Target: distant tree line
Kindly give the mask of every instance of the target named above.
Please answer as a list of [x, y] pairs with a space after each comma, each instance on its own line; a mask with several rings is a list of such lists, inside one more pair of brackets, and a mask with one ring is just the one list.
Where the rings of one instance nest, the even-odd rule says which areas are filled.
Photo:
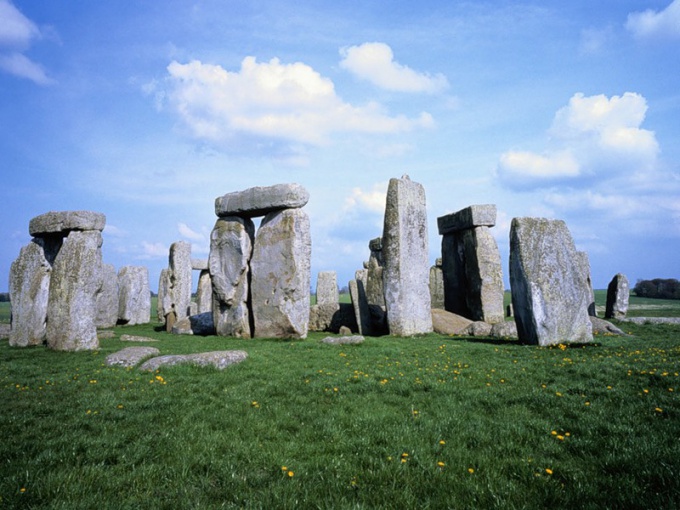
[[9, 293], [0, 293], [0, 302], [10, 302]]
[[680, 282], [676, 279], [654, 279], [650, 280], [638, 280], [632, 291], [639, 297], [657, 298], [664, 299], [680, 299]]

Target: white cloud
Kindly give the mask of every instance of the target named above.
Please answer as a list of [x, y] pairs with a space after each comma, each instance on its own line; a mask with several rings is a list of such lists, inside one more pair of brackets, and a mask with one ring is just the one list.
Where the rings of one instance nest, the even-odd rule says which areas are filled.
[[170, 89], [167, 99], [196, 138], [228, 144], [240, 136], [253, 137], [273, 141], [320, 145], [327, 143], [331, 134], [342, 132], [367, 133], [398, 133], [434, 125], [430, 114], [424, 112], [417, 118], [387, 115], [379, 104], [373, 103], [358, 107], [344, 102], [336, 95], [333, 82], [304, 63], [283, 64], [276, 58], [264, 63], [258, 63], [254, 57], [250, 56], [243, 59], [239, 72], [231, 72], [218, 65], [205, 64], [199, 61], [182, 64], [174, 61], [168, 66]]
[[180, 222], [177, 226], [179, 234], [190, 240], [195, 241], [206, 242], [206, 236], [202, 233], [197, 232], [191, 229], [186, 223]]
[[447, 89], [449, 85], [445, 75], [439, 74], [432, 76], [426, 73], [420, 73], [395, 61], [393, 52], [388, 44], [377, 42], [372, 42], [340, 49], [342, 59], [340, 66], [360, 78], [366, 80], [383, 89], [402, 92], [417, 92], [436, 93]]
[[627, 18], [626, 27], [634, 36], [641, 39], [648, 38], [675, 38], [680, 37], [680, 0], [674, 0], [666, 8], [660, 11], [648, 10], [641, 12], [630, 13]]
[[564, 151], [552, 154], [541, 155], [530, 152], [509, 151], [501, 155], [498, 170], [503, 179], [516, 185], [525, 185], [530, 182], [538, 183], [552, 183], [565, 178], [577, 177], [580, 173], [580, 167], [578, 163], [570, 152]]
[[48, 85], [54, 83], [54, 80], [48, 78], [43, 68], [38, 64], [32, 61], [23, 54], [14, 52], [7, 54], [0, 54], [0, 69], [19, 77], [28, 79], [40, 85]]
[[143, 240], [141, 244], [142, 252], [138, 258], [145, 259], [151, 259], [155, 258], [168, 257], [169, 252], [169, 248], [162, 243], [159, 242], [155, 243], [151, 243]]
[[350, 196], [346, 197], [344, 209], [348, 210], [353, 210], [357, 208], [375, 213], [384, 214], [386, 203], [386, 193], [389, 184], [385, 182], [380, 183], [375, 183], [369, 191], [365, 191], [358, 187], [353, 188]]
[[120, 238], [127, 237], [128, 234], [125, 230], [111, 224], [106, 224], [104, 228], [103, 233], [109, 236], [114, 237]]

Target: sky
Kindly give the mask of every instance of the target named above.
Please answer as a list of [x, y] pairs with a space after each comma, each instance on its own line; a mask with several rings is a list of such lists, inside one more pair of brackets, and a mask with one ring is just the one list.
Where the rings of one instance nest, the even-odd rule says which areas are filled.
[[388, 181], [406, 174], [426, 189], [429, 253], [432, 264], [442, 251], [436, 218], [474, 204], [497, 204], [498, 222], [491, 230], [499, 246], [507, 287], [510, 225], [513, 217], [533, 216], [565, 220], [578, 249], [588, 252], [594, 288], [605, 288], [616, 273], [625, 273], [632, 285], [639, 279], [680, 277], [680, 0], [532, 0], [348, 1], [119, 0], [115, 2], [0, 0], [0, 292], [7, 292], [10, 264], [29, 241], [29, 219], [48, 211], [89, 210], [105, 213], [103, 259], [114, 266], [144, 265], [149, 268], [151, 290], [157, 289], [160, 270], [168, 265], [168, 246], [179, 239], [191, 242], [194, 258], [207, 258], [216, 197], [253, 187], [296, 182], [311, 192], [306, 209], [312, 228], [312, 281], [319, 271], [336, 270], [342, 287], [369, 257], [368, 241], [381, 235]]

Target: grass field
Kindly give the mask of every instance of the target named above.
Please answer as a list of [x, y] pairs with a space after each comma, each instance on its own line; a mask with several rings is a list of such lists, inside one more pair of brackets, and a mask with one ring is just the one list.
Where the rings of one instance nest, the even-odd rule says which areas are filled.
[[117, 336], [124, 333], [152, 336], [163, 354], [242, 348], [250, 354], [246, 362], [223, 371], [180, 366], [153, 373], [104, 366], [105, 356], [131, 344], [114, 339], [102, 340], [99, 352], [60, 353], [41, 348], [9, 348], [6, 340], [0, 341], [0, 508], [560, 508], [672, 508], [680, 506], [680, 327], [624, 325], [631, 337], [598, 337], [591, 346], [540, 348], [499, 341], [431, 335], [420, 338], [369, 338], [359, 346], [329, 346], [318, 342], [323, 335], [313, 334], [304, 341], [178, 337], [155, 331], [153, 325], [114, 328]]

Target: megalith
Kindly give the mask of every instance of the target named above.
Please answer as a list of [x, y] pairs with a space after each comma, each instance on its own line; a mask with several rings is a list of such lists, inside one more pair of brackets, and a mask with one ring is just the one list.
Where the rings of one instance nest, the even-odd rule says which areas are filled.
[[427, 219], [425, 192], [422, 185], [413, 181], [406, 175], [399, 179], [394, 178], [389, 181], [387, 193], [382, 242], [382, 253], [384, 261], [383, 274], [383, 284], [389, 331], [391, 335], [406, 336], [432, 332], [432, 325], [429, 278]]
[[174, 319], [180, 320], [189, 316], [190, 312], [192, 285], [191, 244], [185, 241], [178, 241], [171, 244], [169, 252], [169, 267], [170, 285], [168, 295], [170, 299], [170, 308], [165, 310], [166, 317], [169, 313], [174, 313]]
[[365, 290], [369, 305], [376, 305], [380, 307], [385, 307], [385, 302], [383, 284], [383, 266], [384, 264], [382, 252], [382, 238], [378, 237], [369, 241], [370, 256], [366, 266], [367, 274]]
[[102, 264], [102, 287], [97, 296], [97, 309], [95, 322], [98, 328], [110, 328], [115, 326], [118, 322], [119, 308], [119, 296], [118, 275], [115, 267], [111, 264]]
[[302, 208], [309, 201], [309, 193], [304, 187], [295, 183], [290, 184], [281, 184], [265, 187], [254, 187], [242, 191], [229, 193], [215, 199], [215, 212], [218, 217], [236, 216], [252, 218], [253, 217], [264, 216], [270, 213], [286, 209]]
[[118, 320], [126, 325], [145, 324], [150, 322], [150, 312], [151, 308], [149, 282], [148, 269], [143, 266], [125, 266], [120, 269], [118, 274], [119, 296]]
[[519, 339], [525, 343], [546, 346], [562, 343], [580, 343], [592, 341], [592, 325], [587, 311], [590, 300], [586, 279], [580, 266], [572, 237], [564, 221], [539, 218], [514, 218], [511, 225], [510, 238], [510, 278], [513, 308]]
[[584, 251], [577, 251], [577, 261], [586, 281], [590, 298], [588, 305], [588, 315], [592, 317], [597, 317], [595, 299], [591, 276], [591, 271], [588, 254]]
[[618, 272], [613, 278], [609, 284], [607, 290], [607, 294], [605, 319], [620, 319], [625, 318], [628, 309], [629, 299], [629, 283], [626, 276]]
[[210, 252], [208, 264], [212, 287], [212, 309], [214, 326], [217, 335], [250, 338], [253, 334], [251, 313], [249, 307], [250, 278], [249, 263], [251, 258], [255, 227], [251, 219], [234, 216], [218, 218], [211, 233]]
[[102, 256], [101, 252], [102, 238], [100, 230], [72, 230], [67, 235], [54, 261], [50, 282], [46, 333], [48, 346], [53, 349], [70, 351], [92, 349], [97, 349], [99, 345], [96, 332], [97, 295], [102, 287]]
[[334, 271], [322, 271], [317, 274], [316, 299], [318, 305], [338, 305], [339, 301], [339, 294], [337, 280], [337, 273]]
[[445, 309], [444, 286], [442, 263], [442, 258], [437, 258], [434, 265], [430, 267], [429, 282], [431, 301], [431, 309]]
[[170, 268], [165, 268], [160, 271], [157, 300], [157, 318], [159, 322], [166, 322], [166, 316], [171, 312], [172, 306], [170, 291], [171, 283], [170, 272]]
[[360, 279], [357, 279], [349, 281], [349, 289], [359, 334], [362, 335], [371, 335], [371, 318], [369, 305], [365, 295], [364, 282]]
[[212, 312], [212, 280], [208, 268], [200, 270], [197, 287], [196, 301], [197, 307], [197, 313], [200, 314], [208, 312]]
[[306, 338], [308, 329], [310, 306], [310, 279], [311, 242], [309, 218], [302, 209], [296, 208], [272, 212], [266, 215], [256, 233], [251, 262], [252, 282], [251, 295], [255, 334], [259, 337]]

